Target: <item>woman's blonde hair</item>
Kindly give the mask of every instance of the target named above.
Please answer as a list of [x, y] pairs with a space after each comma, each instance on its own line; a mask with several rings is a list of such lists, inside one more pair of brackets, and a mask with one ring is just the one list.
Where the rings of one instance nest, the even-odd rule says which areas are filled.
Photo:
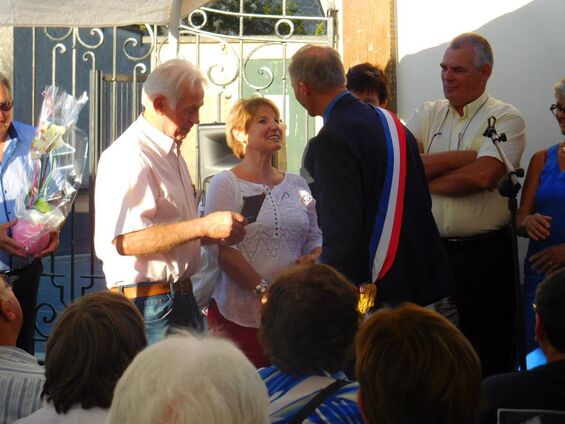
[[241, 99], [236, 102], [230, 111], [226, 125], [226, 137], [228, 146], [231, 148], [234, 154], [238, 159], [242, 159], [245, 155], [245, 145], [235, 137], [234, 132], [238, 130], [247, 132], [249, 124], [261, 106], [268, 106], [276, 113], [277, 117], [280, 117], [280, 113], [278, 108], [275, 103], [268, 99], [263, 97], [255, 97], [248, 99]]

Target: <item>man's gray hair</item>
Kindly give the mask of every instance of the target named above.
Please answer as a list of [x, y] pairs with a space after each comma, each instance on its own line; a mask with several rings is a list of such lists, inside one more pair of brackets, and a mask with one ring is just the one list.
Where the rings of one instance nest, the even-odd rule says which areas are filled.
[[454, 38], [449, 44], [448, 48], [455, 49], [461, 48], [465, 45], [470, 44], [474, 47], [475, 53], [473, 60], [473, 64], [477, 69], [481, 69], [484, 65], [488, 64], [492, 66], [494, 62], [494, 58], [492, 49], [487, 39], [480, 35], [475, 33], [464, 33]]
[[148, 76], [143, 86], [143, 90], [142, 103], [146, 108], [157, 96], [161, 95], [165, 97], [172, 108], [175, 108], [177, 103], [184, 91], [183, 84], [188, 84], [188, 89], [194, 89], [204, 84], [204, 79], [199, 69], [189, 62], [182, 59], [171, 59], [156, 67]]
[[2, 73], [0, 71], [0, 85], [5, 86], [8, 91], [11, 99], [12, 95], [12, 89], [10, 80]]
[[231, 341], [209, 336], [198, 337], [185, 333], [180, 333], [168, 337], [140, 352], [127, 369], [116, 386], [109, 419], [110, 424], [134, 423], [139, 424], [202, 424], [228, 424], [233, 423], [264, 424], [268, 423], [268, 412], [269, 400], [265, 385], [254, 367], [240, 350]]
[[555, 94], [555, 98], [558, 100], [565, 101], [565, 77], [562, 77], [553, 87], [554, 92]]
[[344, 68], [339, 53], [331, 47], [308, 44], [299, 49], [293, 56], [288, 70], [291, 78], [294, 83], [303, 82], [316, 91], [321, 92], [337, 88], [345, 88], [346, 81]]

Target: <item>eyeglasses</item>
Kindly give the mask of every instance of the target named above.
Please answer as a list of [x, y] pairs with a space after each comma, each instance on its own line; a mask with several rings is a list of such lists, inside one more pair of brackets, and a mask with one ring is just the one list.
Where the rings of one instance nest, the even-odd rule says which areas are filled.
[[13, 102], [11, 101], [0, 102], [0, 110], [4, 112], [7, 112], [11, 110], [13, 106]]
[[562, 107], [556, 104], [552, 104], [549, 108], [549, 109], [555, 117], [556, 116], [558, 112], [565, 113], [565, 107]]

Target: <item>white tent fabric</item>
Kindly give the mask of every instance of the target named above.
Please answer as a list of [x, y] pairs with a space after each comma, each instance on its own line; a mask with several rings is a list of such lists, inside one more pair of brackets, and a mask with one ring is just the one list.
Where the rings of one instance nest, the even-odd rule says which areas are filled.
[[28, 26], [63, 27], [104, 27], [123, 26], [133, 24], [169, 24], [179, 11], [175, 10], [180, 2], [180, 16], [184, 17], [193, 10], [208, 2], [210, 0], [2, 0], [3, 8], [0, 18], [0, 25], [17, 27]]

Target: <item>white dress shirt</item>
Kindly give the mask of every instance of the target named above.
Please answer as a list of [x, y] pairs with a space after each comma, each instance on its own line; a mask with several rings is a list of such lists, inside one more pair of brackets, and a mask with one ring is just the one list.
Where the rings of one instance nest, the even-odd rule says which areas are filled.
[[199, 268], [200, 254], [200, 240], [194, 240], [175, 248], [169, 252], [140, 256], [121, 256], [112, 242], [117, 236], [145, 229], [157, 224], [167, 224], [197, 217], [194, 190], [188, 168], [175, 141], [161, 132], [140, 116], [101, 156], [98, 167], [95, 194], [95, 252], [102, 261], [108, 287], [146, 281], [173, 282], [184, 276], [192, 275]]

